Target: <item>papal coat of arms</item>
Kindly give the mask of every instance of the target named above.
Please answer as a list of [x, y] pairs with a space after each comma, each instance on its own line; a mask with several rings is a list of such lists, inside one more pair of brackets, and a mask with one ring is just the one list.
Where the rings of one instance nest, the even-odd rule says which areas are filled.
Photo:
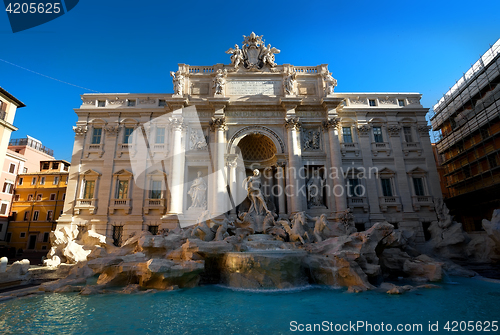
[[243, 35], [244, 39], [241, 50], [237, 44], [232, 48], [226, 51], [227, 54], [231, 54], [231, 61], [236, 70], [242, 64], [246, 70], [260, 70], [266, 65], [273, 69], [276, 65], [275, 60], [275, 54], [280, 53], [280, 50], [268, 44], [266, 48], [265, 41], [262, 39], [263, 35], [259, 36], [253, 32], [248, 36]]

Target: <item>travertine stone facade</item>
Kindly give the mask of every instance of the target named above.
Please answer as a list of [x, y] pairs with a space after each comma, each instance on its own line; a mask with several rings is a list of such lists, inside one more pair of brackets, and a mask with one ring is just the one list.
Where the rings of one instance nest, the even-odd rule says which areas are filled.
[[[179, 70], [172, 74], [175, 94], [82, 94], [82, 105], [76, 111], [78, 118], [75, 128], [75, 142], [64, 214], [58, 224], [92, 225], [100, 233], [119, 239], [140, 230], [174, 227], [178, 217], [196, 224], [200, 214], [215, 216], [226, 212], [234, 218], [238, 212], [236, 206], [246, 197], [246, 191], [240, 183], [257, 168], [262, 172], [263, 191], [269, 205], [282, 217], [302, 210], [313, 217], [325, 212], [332, 221], [349, 207], [353, 210], [358, 228], [365, 228], [383, 220], [405, 227], [415, 228], [423, 240], [422, 223], [435, 220], [433, 199], [441, 195], [425, 117], [427, 109], [422, 107], [418, 93], [334, 93], [337, 82], [331, 75], [326, 64], [308, 67], [276, 64], [275, 56], [280, 50], [263, 45], [261, 37], [253, 34], [246, 37], [242, 47], [227, 50], [232, 56], [230, 65], [199, 66], [179, 65]], [[206, 207], [192, 208], [195, 203], [206, 194]], [[147, 150], [140, 150], [140, 143], [146, 143]], [[137, 175], [137, 166], [142, 166], [142, 175]], [[354, 189], [361, 194], [345, 194]], [[197, 180], [198, 172], [204, 182]]]

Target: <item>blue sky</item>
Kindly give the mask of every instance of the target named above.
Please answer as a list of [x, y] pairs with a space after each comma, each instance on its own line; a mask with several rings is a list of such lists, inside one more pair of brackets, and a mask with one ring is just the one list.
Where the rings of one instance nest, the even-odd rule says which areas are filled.
[[[282, 2], [248, 1], [221, 2], [96, 0], [82, 0], [73, 10], [55, 20], [29, 30], [13, 34], [5, 12], [0, 14], [1, 59], [63, 81], [100, 92], [171, 93], [173, 89], [169, 71], [176, 69], [179, 62], [194, 65], [210, 65], [229, 62], [229, 57], [224, 52], [253, 31], [282, 51], [276, 58], [277, 63], [305, 66], [327, 63], [338, 83], [337, 92], [418, 92], [423, 94], [422, 104], [430, 109], [455, 82], [500, 36], [500, 0], [482, 1], [290, 1]], [[73, 109], [81, 105], [80, 95], [89, 91], [40, 76], [0, 61], [0, 85], [27, 105], [18, 111], [14, 124], [20, 129], [11, 138], [33, 136], [55, 151], [56, 158], [70, 160], [74, 138], [72, 127], [77, 120]]]

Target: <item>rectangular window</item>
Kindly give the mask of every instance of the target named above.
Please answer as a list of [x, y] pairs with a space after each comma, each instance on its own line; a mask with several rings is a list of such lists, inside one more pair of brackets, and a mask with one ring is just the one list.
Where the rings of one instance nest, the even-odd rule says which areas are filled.
[[166, 100], [162, 99], [159, 99], [158, 104], [160, 107], [165, 106], [166, 106]]
[[351, 127], [343, 127], [342, 130], [343, 138], [343, 142], [346, 143], [351, 143], [353, 142], [352, 139]]
[[8, 204], [6, 203], [2, 203], [0, 207], [0, 213], [1, 215], [5, 215], [7, 211], [7, 208]]
[[62, 199], [64, 202], [65, 198], [66, 194], [64, 193], [63, 192]]
[[2, 232], [3, 228], [3, 224], [0, 224], [0, 232]]
[[154, 180], [151, 182], [150, 199], [160, 199], [161, 197], [161, 188], [162, 182], [160, 181]]
[[28, 168], [27, 167], [23, 167], [23, 173], [27, 173], [28, 172]]
[[121, 246], [121, 242], [123, 231], [123, 226], [113, 226], [113, 232], [112, 236], [113, 240], [113, 244], [116, 246]]
[[84, 186], [83, 199], [92, 199], [94, 195], [94, 193], [95, 181], [85, 180], [84, 182]]
[[28, 211], [27, 210], [24, 214], [23, 220], [26, 221], [30, 220], [29, 219], [30, 212]]
[[64, 163], [64, 168], [63, 166], [64, 171], [68, 171], [69, 169], [69, 165], [65, 164]]
[[19, 178], [18, 185], [22, 185], [23, 183], [23, 178]]
[[421, 178], [413, 178], [413, 183], [415, 191], [415, 195], [418, 196], [424, 196], [425, 194], [423, 183], [423, 179]]
[[128, 195], [128, 180], [118, 180], [116, 192], [115, 197], [117, 199], [126, 199]]
[[382, 132], [381, 127], [373, 127], [374, 141], [374, 142], [378, 143], [382, 143], [383, 141]]
[[398, 99], [398, 105], [402, 107], [406, 106], [405, 105], [405, 101], [402, 99]]
[[127, 144], [132, 142], [131, 134], [132, 135], [134, 129], [128, 127], [124, 129], [124, 138], [123, 143]]
[[34, 211], [33, 220], [33, 221], [37, 221], [39, 216], [39, 211]]
[[53, 185], [58, 185], [59, 181], [59, 176], [55, 176], [54, 178]]
[[56, 194], [50, 194], [50, 199], [51, 201], [56, 200]]
[[15, 195], [14, 196], [14, 201], [19, 201], [20, 197], [20, 196], [21, 195], [17, 194]]
[[37, 193], [36, 200], [42, 200], [42, 198], [43, 194], [39, 193], [38, 195]]
[[50, 234], [49, 232], [45, 232], [43, 236], [43, 243], [45, 243], [49, 242], [49, 238]]
[[37, 181], [37, 179], [38, 178], [34, 177], [32, 179], [31, 185], [35, 185]]
[[95, 128], [94, 127], [92, 136], [92, 140], [91, 144], [100, 144], [101, 142], [102, 128]]
[[349, 179], [349, 196], [356, 197], [362, 196], [361, 195], [361, 190], [360, 183], [359, 179], [355, 178], [353, 179]]
[[27, 201], [32, 201], [33, 199], [33, 195], [31, 194], [29, 194], [27, 198]]
[[60, 216], [64, 215], [63, 214], [63, 210], [60, 211]]
[[20, 238], [25, 238], [26, 237], [26, 233], [25, 232], [21, 232], [20, 234]]
[[52, 169], [57, 170], [59, 167], [59, 162], [53, 162], [52, 165]]
[[50, 166], [50, 163], [48, 162], [44, 162], [42, 166], [42, 169], [45, 170], [49, 170]]
[[7, 233], [6, 238], [6, 242], [10, 242], [11, 240], [12, 233], [8, 232], [10, 233]]
[[392, 188], [391, 183], [391, 179], [389, 178], [382, 178], [381, 181], [383, 196], [389, 197], [393, 196]]
[[53, 220], [53, 211], [48, 211], [47, 214], [47, 221], [49, 221]]
[[10, 163], [9, 169], [9, 173], [15, 173], [16, 165], [12, 163]]
[[45, 185], [45, 177], [41, 177], [40, 181], [40, 185]]
[[3, 188], [2, 192], [10, 194], [14, 193], [13, 192], [14, 188], [12, 183], [5, 182], [3, 186]]
[[102, 100], [99, 100], [98, 103], [98, 107], [105, 107], [106, 105], [106, 101]]
[[484, 128], [480, 129], [480, 132], [482, 139], [485, 139], [490, 136], [490, 133], [488, 128]]
[[413, 142], [412, 136], [411, 127], [403, 127], [403, 131], [405, 139], [405, 142]]
[[165, 128], [163, 127], [159, 127], [157, 128], [156, 129], [156, 134], [155, 143], [159, 144], [163, 144], [165, 139]]
[[158, 230], [159, 226], [155, 225], [150, 225], [148, 226], [148, 230], [152, 235], [156, 235], [158, 234]]
[[370, 99], [369, 102], [369, 106], [376, 106], [376, 101], [372, 99]]
[[128, 100], [127, 105], [132, 107], [133, 106], [137, 105], [136, 104], [136, 100]]
[[491, 169], [492, 169], [498, 166], [496, 154], [493, 154], [488, 156], [488, 160], [490, 168]]
[[11, 215], [11, 221], [16, 221], [17, 219], [17, 212], [12, 212]]
[[68, 184], [69, 176], [67, 176], [65, 182], [66, 186]]

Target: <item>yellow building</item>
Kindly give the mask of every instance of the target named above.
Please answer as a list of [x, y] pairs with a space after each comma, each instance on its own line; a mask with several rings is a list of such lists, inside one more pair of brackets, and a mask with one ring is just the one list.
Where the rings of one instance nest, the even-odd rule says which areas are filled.
[[18, 176], [11, 212], [11, 219], [8, 227], [6, 239], [10, 246], [16, 247], [17, 250], [44, 251], [50, 249], [50, 232], [56, 228], [56, 221], [62, 213], [65, 197], [70, 163], [63, 160], [40, 161], [40, 172], [23, 173]]

